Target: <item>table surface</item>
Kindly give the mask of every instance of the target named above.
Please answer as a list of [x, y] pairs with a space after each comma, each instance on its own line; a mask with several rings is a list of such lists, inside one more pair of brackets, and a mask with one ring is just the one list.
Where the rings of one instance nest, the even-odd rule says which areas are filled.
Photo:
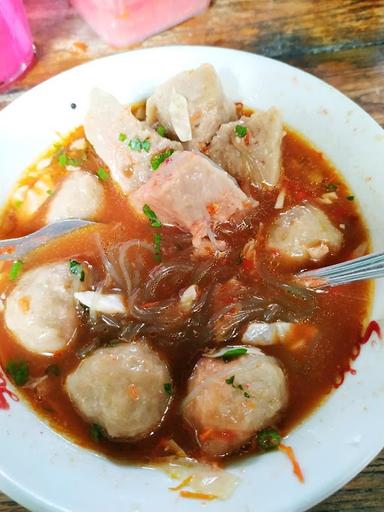
[[[383, 126], [384, 119], [384, 0], [214, 0], [208, 11], [172, 29], [148, 39], [137, 47], [148, 47], [171, 44], [202, 44], [235, 48], [258, 53], [284, 61], [306, 70], [332, 84], [359, 104]], [[30, 72], [15, 84], [8, 93], [0, 94], [0, 110], [30, 88], [61, 71], [95, 58], [116, 53], [115, 49], [102, 42], [78, 16], [67, 0], [25, 0], [37, 50], [37, 60]], [[384, 451], [380, 456], [350, 483], [333, 496], [311, 510], [311, 512], [384, 512]], [[0, 492], [0, 512], [24, 512], [26, 511]]]

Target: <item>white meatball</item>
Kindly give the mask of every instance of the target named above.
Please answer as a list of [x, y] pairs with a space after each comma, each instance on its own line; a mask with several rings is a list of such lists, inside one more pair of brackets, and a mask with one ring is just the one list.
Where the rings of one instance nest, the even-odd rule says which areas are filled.
[[342, 242], [342, 234], [331, 222], [325, 213], [320, 209], [309, 204], [297, 205], [283, 213], [279, 216], [272, 226], [267, 242], [268, 247], [278, 251], [281, 255], [298, 262], [302, 262], [306, 260], [319, 261], [330, 252], [335, 252], [340, 249]]
[[225, 362], [220, 358], [201, 358], [196, 365], [188, 384], [188, 394], [183, 403], [184, 416], [188, 423], [195, 429], [197, 438], [203, 451], [212, 455], [224, 455], [237, 449], [246, 442], [259, 430], [273, 424], [288, 401], [287, 381], [284, 372], [274, 358], [267, 356], [257, 349], [252, 349], [247, 354], [229, 362]]
[[63, 219], [74, 218], [79, 218], [88, 220], [92, 220], [96, 219], [99, 212], [102, 209], [104, 200], [104, 188], [96, 176], [84, 171], [72, 171], [64, 180], [51, 200], [46, 217], [46, 222], [49, 223]]
[[31, 352], [40, 353], [52, 353], [64, 349], [73, 337], [77, 328], [78, 320], [73, 294], [75, 288], [79, 285], [78, 278], [70, 273], [68, 262], [58, 262], [41, 266], [23, 273], [7, 298], [5, 308], [5, 321], [6, 325], [16, 338], [19, 344]]
[[66, 381], [66, 389], [71, 400], [80, 413], [87, 421], [98, 424], [104, 428], [109, 436], [115, 438], [138, 438], [146, 436], [153, 432], [160, 424], [166, 412], [170, 398], [166, 384], [171, 384], [171, 379], [167, 366], [145, 341], [140, 341], [97, 350], [83, 361], [75, 371], [69, 375]]

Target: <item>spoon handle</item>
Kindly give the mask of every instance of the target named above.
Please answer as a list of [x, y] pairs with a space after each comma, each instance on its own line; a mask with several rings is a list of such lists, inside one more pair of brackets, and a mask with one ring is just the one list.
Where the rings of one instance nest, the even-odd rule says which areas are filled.
[[317, 289], [351, 283], [357, 281], [369, 279], [375, 279], [384, 277], [384, 251], [382, 251], [344, 262], [313, 270], [301, 272], [295, 276], [297, 281], [309, 288]]
[[0, 260], [16, 260], [21, 258], [26, 254], [31, 251], [55, 238], [63, 235], [80, 228], [90, 225], [95, 224], [94, 222], [78, 219], [66, 219], [48, 225], [28, 235], [22, 237], [3, 240], [0, 240]]

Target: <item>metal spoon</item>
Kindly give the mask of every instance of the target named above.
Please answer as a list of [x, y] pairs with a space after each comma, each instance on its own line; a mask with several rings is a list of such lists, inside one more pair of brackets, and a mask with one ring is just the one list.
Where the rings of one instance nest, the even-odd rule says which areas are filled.
[[382, 251], [330, 266], [308, 271], [301, 272], [295, 276], [297, 282], [308, 288], [319, 289], [340, 285], [362, 280], [380, 278], [384, 277], [384, 251]]
[[20, 259], [27, 253], [48, 242], [53, 239], [69, 233], [74, 230], [95, 224], [95, 222], [78, 219], [66, 219], [48, 225], [28, 235], [17, 238], [2, 240], [0, 242], [0, 260], [15, 260]]

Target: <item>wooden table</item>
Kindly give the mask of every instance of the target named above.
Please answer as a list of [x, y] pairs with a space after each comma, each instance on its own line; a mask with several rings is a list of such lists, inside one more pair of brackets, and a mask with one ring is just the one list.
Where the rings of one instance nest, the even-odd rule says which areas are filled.
[[[380, 123], [384, 126], [384, 0], [215, 0], [209, 11], [174, 28], [145, 41], [140, 47], [146, 47], [170, 44], [201, 44], [237, 48], [266, 55], [287, 62], [312, 73], [332, 84], [358, 103]], [[5, 94], [0, 94], [0, 109], [15, 99], [25, 91], [56, 73], [97, 57], [113, 54], [115, 50], [99, 40], [69, 5], [67, 0], [25, 0], [37, 49], [37, 61], [33, 69]], [[312, 509], [312, 512], [384, 512], [384, 451], [374, 462], [348, 485], [323, 503]], [[0, 512], [21, 512], [25, 510], [0, 493]]]

